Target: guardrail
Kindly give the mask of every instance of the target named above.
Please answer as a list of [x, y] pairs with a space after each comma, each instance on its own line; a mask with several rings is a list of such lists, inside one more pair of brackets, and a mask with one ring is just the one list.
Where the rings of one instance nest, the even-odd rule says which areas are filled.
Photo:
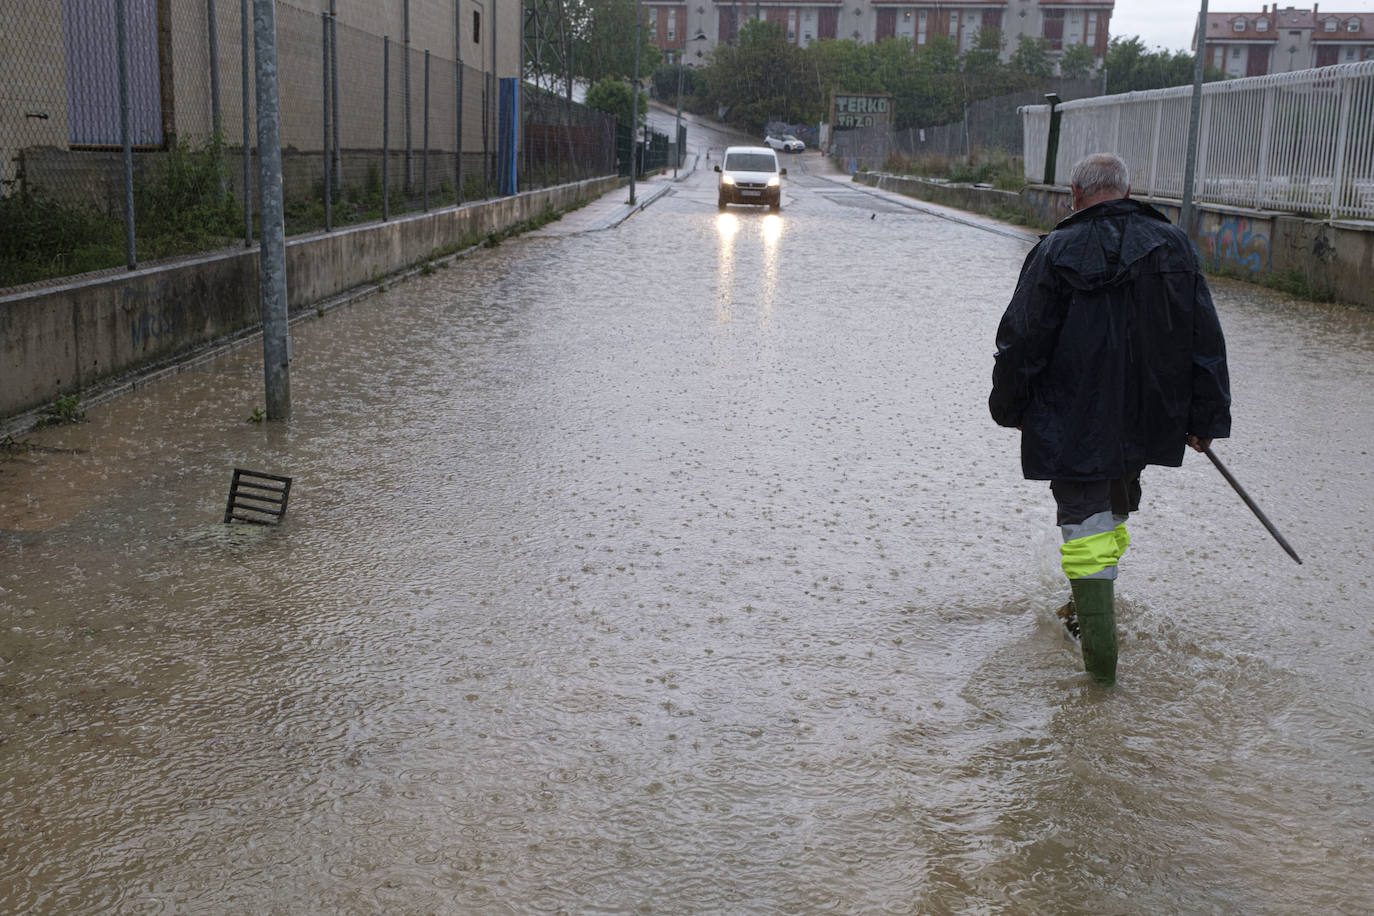
[[[1374, 60], [1360, 63], [1204, 84], [1194, 200], [1258, 209], [1289, 211], [1327, 219], [1374, 219]], [[1059, 105], [1061, 120], [1054, 174], [1064, 183], [1073, 164], [1084, 155], [1107, 150], [1119, 154], [1130, 168], [1133, 189], [1143, 195], [1182, 198], [1192, 87], [1185, 86], [1070, 101]], [[1045, 173], [1050, 106], [1021, 106], [1026, 180], [1040, 183]]]

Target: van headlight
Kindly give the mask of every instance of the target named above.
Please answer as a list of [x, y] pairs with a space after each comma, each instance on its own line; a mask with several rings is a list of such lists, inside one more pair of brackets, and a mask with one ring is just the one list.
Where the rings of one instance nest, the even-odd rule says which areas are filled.
[[780, 186], [780, 175], [774, 174], [769, 178], [768, 183], [768, 187], [776, 187]]
[[721, 181], [721, 185], [735, 185], [735, 179], [730, 175], [726, 174], [722, 174]]

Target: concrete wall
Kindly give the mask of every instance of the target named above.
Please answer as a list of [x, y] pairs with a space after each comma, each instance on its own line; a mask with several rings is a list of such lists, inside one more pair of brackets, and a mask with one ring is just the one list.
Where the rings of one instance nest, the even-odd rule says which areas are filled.
[[[258, 250], [223, 251], [191, 260], [0, 297], [0, 418], [11, 417], [50, 403], [59, 396], [85, 391], [119, 376], [182, 358], [223, 338], [249, 331], [260, 325]], [[286, 251], [289, 307], [297, 310], [365, 284], [492, 233], [502, 231], [549, 209], [563, 210], [612, 190], [618, 179], [609, 177], [519, 194], [515, 196], [288, 240]]]
[[[1194, 237], [1206, 266], [1215, 272], [1259, 282], [1271, 277], [1296, 278], [1307, 294], [1374, 309], [1374, 223], [1366, 221], [1325, 221], [1305, 218], [1286, 213], [1200, 203], [1195, 205], [1197, 222]], [[1021, 195], [1028, 210], [1048, 223], [1067, 216], [1071, 209], [1068, 188], [1033, 185], [1024, 189]], [[1177, 222], [1182, 204], [1174, 199], [1140, 197]]]
[[[1259, 282], [1273, 276], [1297, 279], [1309, 294], [1374, 309], [1374, 223], [1357, 221], [1320, 221], [1282, 213], [1203, 203], [1196, 205], [1198, 223], [1194, 235], [1206, 266], [1217, 272]], [[934, 203], [1003, 218], [1016, 211], [1027, 224], [1050, 227], [1071, 213], [1071, 197], [1066, 187], [1031, 184], [1018, 193], [874, 173], [855, 174], [856, 181]], [[1180, 201], [1139, 196], [1177, 222]]]
[[1020, 212], [1022, 207], [1020, 195], [1013, 192], [918, 178], [871, 172], [861, 172], [854, 175], [854, 180], [865, 184], [926, 201], [991, 216], [1006, 215], [1011, 211]]

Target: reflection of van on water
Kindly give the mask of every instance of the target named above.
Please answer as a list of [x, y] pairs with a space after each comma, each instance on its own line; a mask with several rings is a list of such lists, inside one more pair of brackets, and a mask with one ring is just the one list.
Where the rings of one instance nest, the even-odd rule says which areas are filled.
[[715, 171], [719, 173], [718, 208], [724, 211], [729, 203], [766, 205], [776, 212], [781, 209], [780, 178], [786, 174], [786, 169], [780, 167], [776, 151], [767, 147], [741, 147], [726, 148], [723, 164], [715, 166]]

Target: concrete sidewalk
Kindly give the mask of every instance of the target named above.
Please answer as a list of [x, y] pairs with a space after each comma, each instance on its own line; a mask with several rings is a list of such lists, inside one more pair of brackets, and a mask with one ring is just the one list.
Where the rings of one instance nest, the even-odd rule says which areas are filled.
[[567, 213], [555, 222], [543, 227], [533, 234], [542, 235], [569, 235], [608, 229], [616, 227], [669, 192], [675, 183], [684, 181], [695, 172], [698, 157], [691, 155], [685, 165], [679, 169], [677, 179], [673, 178], [671, 170], [635, 182], [635, 204], [630, 204], [628, 182], [604, 194], [599, 198], [576, 210]]

